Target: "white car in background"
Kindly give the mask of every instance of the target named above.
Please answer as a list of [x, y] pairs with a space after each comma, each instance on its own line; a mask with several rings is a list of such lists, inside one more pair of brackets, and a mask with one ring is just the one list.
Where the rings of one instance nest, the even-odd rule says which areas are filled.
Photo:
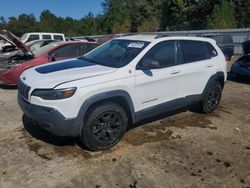
[[193, 37], [154, 35], [135, 35], [114, 39], [104, 44], [82, 57], [48, 64], [26, 70], [20, 77], [18, 88], [19, 92], [18, 97], [19, 104], [24, 113], [36, 122], [40, 122], [40, 126], [56, 135], [78, 137], [90, 150], [103, 150], [111, 147], [118, 143], [130, 125], [142, 120], [156, 115], [192, 105], [204, 113], [211, 113], [217, 108], [220, 102], [225, 81], [227, 77], [226, 62], [222, 52], [213, 39]]
[[21, 37], [21, 41], [24, 43], [25, 43], [36, 40], [50, 40], [65, 41], [65, 35], [61, 33], [49, 33], [37, 32], [33, 32], [31, 33], [26, 33]]

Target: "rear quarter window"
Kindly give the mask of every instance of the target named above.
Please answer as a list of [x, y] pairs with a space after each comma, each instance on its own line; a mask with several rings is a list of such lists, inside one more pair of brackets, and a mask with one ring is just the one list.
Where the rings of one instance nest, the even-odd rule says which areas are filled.
[[182, 40], [183, 41], [179, 41], [179, 53], [181, 64], [190, 63], [205, 60], [210, 58], [207, 52], [207, 48], [204, 42], [200, 41]]
[[204, 42], [207, 48], [208, 53], [209, 57], [216, 57], [218, 54], [217, 50], [215, 49], [213, 45], [207, 42]]

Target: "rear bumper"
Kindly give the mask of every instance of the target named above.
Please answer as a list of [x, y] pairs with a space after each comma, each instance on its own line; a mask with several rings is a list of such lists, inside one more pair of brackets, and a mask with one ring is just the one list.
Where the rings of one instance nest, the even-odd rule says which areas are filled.
[[76, 137], [79, 135], [80, 127], [81, 124], [77, 123], [77, 118], [71, 119], [67, 119], [59, 112], [55, 109], [36, 105], [31, 104], [27, 102], [18, 94], [18, 102], [20, 107], [24, 113], [26, 115], [33, 120], [38, 122], [42, 128], [50, 132], [55, 135], [60, 136], [65, 136]]

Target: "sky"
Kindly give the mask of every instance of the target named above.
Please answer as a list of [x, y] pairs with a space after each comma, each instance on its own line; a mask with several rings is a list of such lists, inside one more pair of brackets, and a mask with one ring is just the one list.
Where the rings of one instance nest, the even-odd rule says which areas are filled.
[[99, 13], [102, 13], [102, 9], [101, 4], [104, 0], [0, 0], [1, 5], [0, 12], [0, 16], [2, 16], [6, 19], [12, 16], [18, 16], [23, 13], [28, 14], [32, 14], [37, 18], [39, 18], [40, 14], [42, 11], [47, 9], [57, 16], [61, 16], [64, 17], [68, 16], [77, 19], [81, 18], [91, 11], [95, 15]]

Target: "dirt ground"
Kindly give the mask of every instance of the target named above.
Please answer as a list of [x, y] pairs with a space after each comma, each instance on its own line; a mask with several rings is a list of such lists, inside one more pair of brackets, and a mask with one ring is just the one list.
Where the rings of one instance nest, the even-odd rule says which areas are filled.
[[93, 153], [79, 147], [77, 139], [63, 138], [54, 136], [34, 125], [24, 117], [17, 104], [16, 97], [17, 91], [13, 89], [0, 89], [0, 188], [23, 187], [27, 188], [52, 187], [64, 188], [68, 187], [99, 188], [123, 187], [128, 188], [180, 188], [200, 188], [204, 187], [209, 188], [227, 187], [232, 188], [245, 188], [250, 187], [250, 84], [228, 81], [225, 87], [221, 104], [217, 111], [209, 115], [205, 115], [189, 112], [185, 112], [165, 118], [131, 129], [117, 146], [107, 151]]

